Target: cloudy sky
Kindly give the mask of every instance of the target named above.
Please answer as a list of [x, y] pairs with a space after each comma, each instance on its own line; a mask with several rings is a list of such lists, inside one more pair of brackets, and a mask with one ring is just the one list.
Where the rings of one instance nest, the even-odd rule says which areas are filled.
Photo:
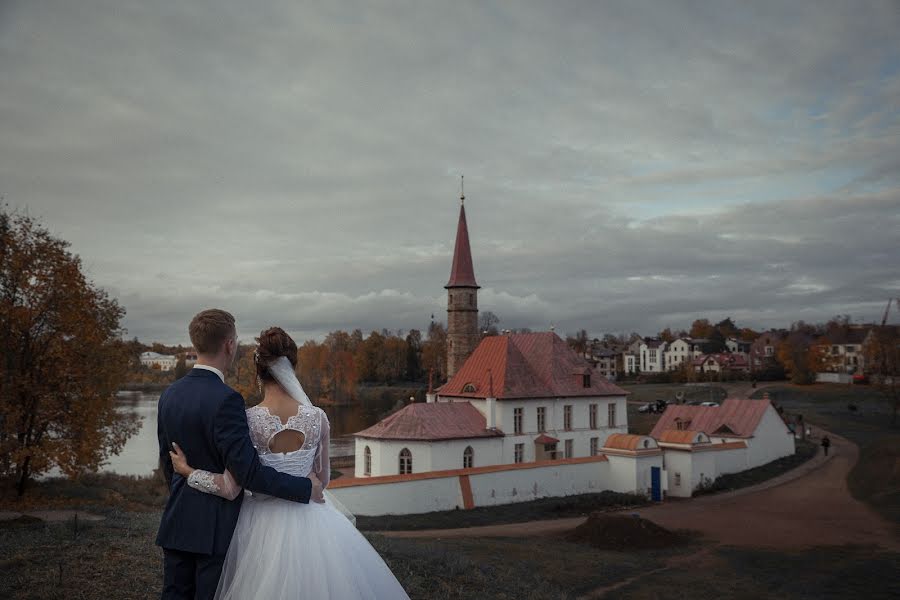
[[144, 0], [0, 1], [0, 192], [11, 206], [40, 217], [81, 256], [93, 279], [116, 296], [128, 311], [124, 326], [144, 340], [185, 342], [188, 319], [204, 306], [232, 309], [245, 339], [269, 324], [280, 324], [303, 339], [335, 329], [425, 328], [433, 312], [442, 321], [459, 201], [459, 175], [465, 174], [466, 204], [482, 309], [497, 312], [503, 327], [653, 334], [664, 326], [686, 327], [698, 316], [761, 328], [848, 313], [856, 320], [879, 320], [887, 299], [900, 293], [900, 2], [409, 2], [148, 2]]

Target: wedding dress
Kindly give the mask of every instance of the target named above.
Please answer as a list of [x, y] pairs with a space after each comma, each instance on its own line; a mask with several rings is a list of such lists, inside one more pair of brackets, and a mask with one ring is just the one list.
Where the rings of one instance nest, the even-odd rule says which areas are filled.
[[[357, 599], [408, 600], [408, 596], [383, 560], [350, 520], [336, 506], [336, 501], [327, 492], [325, 503], [301, 504], [246, 491], [239, 518], [227, 554], [215, 598], [219, 600], [244, 600], [254, 598], [270, 600], [350, 600]], [[298, 399], [298, 412], [284, 423], [265, 407], [257, 406], [247, 410], [250, 435], [262, 463], [285, 473], [304, 477], [314, 473], [325, 488], [331, 475], [328, 458], [329, 424], [324, 411]], [[229, 473], [217, 474], [196, 470], [188, 478], [188, 484], [199, 490], [233, 499], [241, 491]], [[304, 442], [297, 451], [275, 454], [269, 449], [273, 439], [284, 430], [303, 434]]]

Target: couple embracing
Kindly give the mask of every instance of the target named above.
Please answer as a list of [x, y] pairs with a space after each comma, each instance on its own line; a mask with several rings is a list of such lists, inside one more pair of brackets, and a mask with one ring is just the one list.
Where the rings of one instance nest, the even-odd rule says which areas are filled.
[[329, 422], [324, 412], [310, 402], [296, 377], [297, 345], [282, 329], [274, 327], [262, 332], [254, 355], [258, 380], [264, 396], [260, 405], [247, 409], [241, 395], [224, 383], [224, 373], [234, 361], [238, 348], [234, 317], [225, 311], [213, 309], [196, 314], [189, 327], [190, 338], [198, 354], [198, 364], [184, 377], [173, 384], [160, 396], [158, 415], [160, 462], [170, 493], [162, 518], [156, 542], [164, 551], [163, 599], [276, 600], [325, 599], [403, 599], [408, 597], [386, 564], [325, 490], [331, 476], [328, 458]]

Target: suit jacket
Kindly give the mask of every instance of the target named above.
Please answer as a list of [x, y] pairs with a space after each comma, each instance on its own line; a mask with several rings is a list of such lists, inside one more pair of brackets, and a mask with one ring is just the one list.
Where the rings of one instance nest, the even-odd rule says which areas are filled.
[[178, 443], [194, 468], [222, 474], [228, 468], [239, 484], [249, 490], [308, 504], [311, 493], [310, 479], [287, 475], [261, 464], [250, 437], [243, 398], [240, 394], [222, 382], [216, 373], [203, 369], [192, 369], [189, 373], [166, 389], [160, 397], [158, 407], [158, 433], [160, 465], [169, 487], [170, 494], [162, 516], [156, 543], [163, 548], [203, 554], [224, 554], [227, 550], [239, 515], [243, 494], [232, 501], [191, 488], [184, 477], [174, 473], [168, 452], [172, 442]]

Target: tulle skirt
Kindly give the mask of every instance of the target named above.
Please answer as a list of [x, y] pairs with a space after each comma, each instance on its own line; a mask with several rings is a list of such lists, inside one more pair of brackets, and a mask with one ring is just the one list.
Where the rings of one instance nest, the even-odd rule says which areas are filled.
[[254, 496], [245, 498], [223, 568], [216, 595], [217, 600], [328, 600], [378, 599], [383, 600], [408, 600], [408, 596], [380, 556], [353, 524], [328, 501], [324, 504], [300, 504], [277, 499]]

